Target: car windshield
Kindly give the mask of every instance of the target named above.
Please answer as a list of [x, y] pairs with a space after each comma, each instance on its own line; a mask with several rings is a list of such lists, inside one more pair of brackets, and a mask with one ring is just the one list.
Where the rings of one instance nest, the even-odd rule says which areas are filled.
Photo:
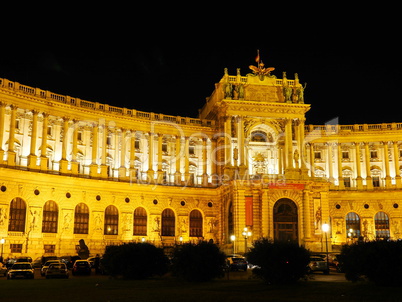
[[49, 269], [61, 269], [65, 268], [65, 265], [63, 264], [51, 264], [49, 267]]
[[27, 264], [21, 264], [17, 263], [19, 264], [14, 264], [12, 267], [12, 269], [31, 269], [31, 265]]
[[57, 263], [59, 261], [49, 261], [47, 262], [46, 262], [44, 266], [48, 266], [53, 263]]

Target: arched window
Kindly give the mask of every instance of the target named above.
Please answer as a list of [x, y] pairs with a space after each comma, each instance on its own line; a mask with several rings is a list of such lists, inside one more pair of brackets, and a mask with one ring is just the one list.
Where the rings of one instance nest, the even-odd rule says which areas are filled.
[[[12, 200], [10, 204], [9, 218], [9, 222], [8, 231], [20, 232], [24, 232], [25, 230], [26, 212], [26, 204], [24, 200], [18, 197]], [[5, 213], [2, 213], [3, 209], [0, 209], [0, 219], [5, 216]]]
[[161, 235], [164, 236], [175, 236], [175, 216], [173, 210], [169, 209], [165, 209], [162, 213], [162, 222]]
[[276, 202], [273, 209], [274, 227], [274, 241], [294, 242], [298, 242], [298, 213], [296, 204], [291, 200], [287, 198], [282, 198]]
[[135, 209], [134, 214], [133, 231], [133, 235], [141, 235], [146, 236], [147, 234], [147, 214], [145, 209], [141, 207], [139, 207]]
[[259, 130], [255, 131], [254, 130], [251, 134], [251, 141], [254, 142], [268, 142], [269, 140], [266, 132]]
[[349, 238], [358, 238], [361, 236], [360, 223], [360, 218], [358, 214], [354, 212], [351, 212], [346, 215], [346, 234], [347, 232]]
[[198, 210], [192, 210], [190, 213], [190, 220], [189, 218], [190, 224], [190, 237], [202, 237], [203, 235], [203, 218], [201, 212]]
[[89, 218], [89, 209], [87, 205], [83, 203], [79, 203], [75, 208], [74, 223], [74, 234], [88, 234]]
[[116, 207], [112, 205], [111, 205], [106, 208], [104, 218], [104, 234], [107, 235], [117, 235], [118, 233], [118, 228], [119, 216], [118, 211]]
[[375, 221], [375, 226], [376, 238], [389, 238], [390, 236], [389, 223], [389, 219], [387, 214], [383, 212], [377, 212], [374, 219]]
[[57, 203], [51, 200], [46, 202], [43, 208], [42, 233], [57, 233], [58, 219], [58, 208]]

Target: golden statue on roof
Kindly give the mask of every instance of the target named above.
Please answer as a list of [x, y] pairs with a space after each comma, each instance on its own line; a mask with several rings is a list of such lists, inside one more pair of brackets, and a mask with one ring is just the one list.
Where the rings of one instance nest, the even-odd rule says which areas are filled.
[[259, 50], [257, 50], [257, 55], [255, 59], [257, 66], [251, 65], [248, 67], [254, 72], [252, 73], [256, 76], [259, 76], [262, 81], [264, 77], [264, 76], [271, 77], [271, 76], [270, 72], [276, 69], [274, 67], [270, 67], [266, 68], [263, 66], [265, 66], [260, 57]]

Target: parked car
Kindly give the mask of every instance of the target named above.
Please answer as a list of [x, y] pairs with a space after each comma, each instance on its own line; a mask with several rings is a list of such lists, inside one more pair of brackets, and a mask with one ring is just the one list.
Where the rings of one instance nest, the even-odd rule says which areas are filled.
[[52, 260], [59, 260], [57, 256], [42, 256], [41, 259], [41, 266], [43, 266], [47, 261]]
[[42, 257], [37, 257], [32, 263], [33, 268], [41, 268], [42, 266]]
[[27, 256], [20, 256], [22, 257], [18, 257], [15, 261], [15, 263], [20, 262], [27, 262], [32, 263], [32, 258]]
[[41, 276], [45, 276], [46, 274], [47, 269], [49, 268], [50, 264], [57, 263], [61, 263], [60, 260], [51, 260], [47, 261], [42, 267], [41, 270]]
[[247, 259], [242, 256], [236, 255], [232, 255], [228, 257], [227, 258], [227, 262], [230, 270], [236, 270], [234, 271], [241, 270], [247, 271], [248, 265]]
[[314, 256], [310, 256], [310, 261], [307, 267], [308, 274], [309, 273], [317, 271], [321, 271], [325, 274], [329, 274], [329, 269], [327, 261], [321, 257]]
[[34, 279], [34, 269], [31, 264], [32, 263], [26, 262], [17, 262], [16, 264], [15, 262], [7, 273], [7, 279], [21, 278]]
[[91, 273], [91, 266], [88, 260], [76, 260], [72, 268], [72, 274], [75, 275], [90, 275]]
[[66, 264], [68, 269], [70, 269], [72, 268], [74, 263], [76, 260], [80, 260], [81, 258], [78, 256], [62, 256], [60, 257], [59, 258], [59, 259], [61, 262]]
[[6, 276], [7, 272], [7, 267], [0, 262], [0, 275]]
[[60, 263], [51, 263], [47, 269], [45, 275], [46, 279], [53, 278], [69, 278], [69, 271], [65, 263]]

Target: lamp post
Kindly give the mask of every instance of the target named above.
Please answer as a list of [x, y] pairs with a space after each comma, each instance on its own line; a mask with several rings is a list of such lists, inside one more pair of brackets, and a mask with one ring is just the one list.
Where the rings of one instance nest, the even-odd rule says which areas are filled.
[[248, 232], [248, 228], [246, 226], [243, 230], [242, 234], [245, 240], [245, 254], [247, 251], [247, 240], [252, 234], [249, 230]]
[[328, 233], [330, 228], [329, 224], [325, 223], [323, 224], [322, 225], [322, 230], [325, 234], [326, 250], [326, 259], [328, 271], [329, 274], [329, 259], [328, 248], [328, 244], [327, 233]]
[[232, 235], [231, 234], [230, 239], [232, 243], [233, 249], [233, 254], [235, 254], [235, 244], [236, 236], [234, 235]]
[[0, 239], [1, 248], [1, 252], [0, 257], [2, 263], [3, 261], [3, 249], [5, 241], [5, 239], [3, 238]]

